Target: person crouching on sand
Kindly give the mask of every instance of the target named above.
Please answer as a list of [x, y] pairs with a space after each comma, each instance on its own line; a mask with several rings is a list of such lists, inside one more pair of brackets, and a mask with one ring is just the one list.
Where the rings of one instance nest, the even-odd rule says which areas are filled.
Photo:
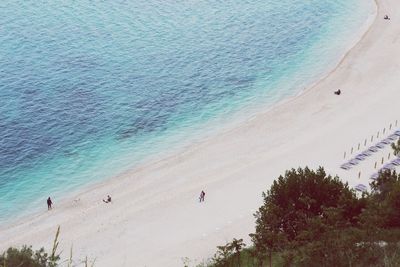
[[113, 200], [111, 200], [111, 196], [109, 195], [108, 195], [106, 200], [103, 199], [103, 202], [105, 203], [109, 203]]
[[48, 210], [52, 209], [52, 204], [53, 204], [51, 199], [52, 198], [48, 197], [47, 202]]

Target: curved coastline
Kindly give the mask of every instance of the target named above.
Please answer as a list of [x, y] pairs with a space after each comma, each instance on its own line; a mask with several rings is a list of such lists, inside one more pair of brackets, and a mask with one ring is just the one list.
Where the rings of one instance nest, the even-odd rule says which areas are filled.
[[[315, 141], [319, 144], [324, 144], [325, 137], [330, 141], [336, 135], [340, 146], [345, 147], [359, 136], [355, 133], [345, 136], [337, 135], [337, 129], [347, 126], [351, 129], [358, 125], [365, 131], [381, 127], [381, 124], [363, 126], [359, 121], [351, 126], [368, 108], [364, 106], [358, 107], [357, 116], [335, 118], [340, 111], [336, 105], [348, 111], [352, 98], [356, 97], [369, 103], [374, 103], [373, 99], [366, 99], [358, 90], [352, 91], [345, 86], [343, 97], [337, 98], [330, 96], [333, 90], [331, 85], [343, 85], [342, 81], [335, 81], [338, 72], [350, 67], [357, 58], [357, 53], [362, 56], [368, 45], [363, 44], [379, 27], [382, 22], [378, 19], [382, 13], [380, 6], [381, 0], [377, 0], [377, 14], [373, 22], [357, 43], [346, 53], [334, 69], [316, 83], [296, 96], [282, 101], [267, 111], [261, 112], [242, 124], [233, 127], [190, 147], [190, 149], [167, 158], [150, 162], [136, 170], [128, 172], [86, 189], [73, 197], [67, 197], [54, 213], [37, 214], [21, 220], [16, 224], [2, 228], [0, 240], [2, 244], [19, 244], [29, 239], [35, 245], [48, 245], [53, 237], [49, 232], [59, 223], [62, 228], [62, 235], [68, 236], [65, 248], [75, 241], [81, 255], [92, 254], [93, 249], [100, 256], [102, 252], [113, 253], [97, 242], [116, 235], [126, 235], [140, 242], [117, 245], [114, 250], [124, 249], [129, 254], [129, 248], [138, 252], [144, 252], [137, 261], [130, 261], [121, 264], [145, 263], [151, 253], [150, 248], [151, 242], [145, 242], [143, 238], [154, 238], [138, 232], [119, 231], [118, 227], [129, 228], [131, 222], [145, 233], [151, 233], [156, 229], [154, 239], [167, 243], [169, 239], [162, 230], [165, 226], [153, 222], [158, 217], [150, 211], [153, 207], [157, 214], [164, 214], [161, 219], [167, 229], [176, 232], [182, 227], [186, 235], [194, 225], [200, 228], [187, 236], [180, 236], [177, 244], [173, 244], [169, 251], [159, 250], [153, 253], [165, 258], [155, 264], [177, 265], [181, 256], [204, 256], [225, 239], [251, 232], [252, 224], [251, 209], [258, 207], [257, 203], [261, 200], [260, 193], [275, 177], [287, 168], [303, 163], [313, 165], [326, 164], [328, 170], [340, 174], [338, 167], [341, 154], [330, 145], [334, 155], [326, 155], [318, 149], [299, 160], [290, 155], [285, 164], [279, 163], [269, 170], [264, 165], [274, 165], [278, 159], [287, 158], [287, 154], [296, 154]], [[221, 203], [216, 207], [204, 206], [194, 214], [192, 210], [198, 209], [196, 204], [187, 204], [188, 200], [196, 198], [197, 190], [207, 186], [211, 203]], [[310, 116], [320, 123], [326, 119], [332, 119], [333, 125], [324, 126], [315, 133], [303, 124]], [[233, 204], [223, 198], [231, 199], [243, 190], [249, 199], [240, 203], [234, 202], [242, 216], [228, 206]], [[97, 201], [109, 191], [114, 196], [116, 207], [109, 209]], [[211, 223], [205, 219], [221, 212], [221, 208], [226, 210], [223, 221], [211, 219]], [[374, 118], [389, 117], [391, 112], [386, 111], [377, 115], [367, 114]], [[391, 99], [387, 95], [396, 91], [388, 89], [383, 99]], [[108, 258], [100, 263], [106, 265], [112, 261]], [[317, 104], [303, 107], [305, 103], [314, 103], [319, 100]], [[320, 151], [322, 155], [322, 160], [315, 160]], [[245, 173], [253, 178], [245, 179], [241, 176]], [[180, 178], [173, 182], [169, 181], [171, 176]], [[221, 159], [221, 154], [234, 159]], [[170, 223], [165, 214], [170, 214], [172, 218]], [[140, 249], [136, 246], [141, 242], [145, 243]], [[268, 136], [268, 140], [259, 140], [263, 136]], [[190, 214], [195, 220], [188, 218], [185, 212]], [[266, 175], [272, 176], [266, 180], [261, 177]], [[81, 220], [86, 221], [86, 225], [80, 225]], [[291, 141], [293, 137], [298, 138], [297, 142]], [[193, 170], [195, 166], [204, 170]], [[80, 243], [85, 236], [89, 239]], [[390, 0], [392, 6], [399, 6]], [[135, 181], [131, 181], [129, 177], [135, 177]], [[319, 126], [317, 122], [310, 126]], [[117, 250], [114, 259], [118, 258]], [[346, 104], [339, 103], [343, 99]], [[125, 212], [129, 207], [129, 215]], [[200, 246], [200, 252], [196, 253]]]
[[[310, 82], [303, 90], [296, 90], [297, 93], [291, 94], [276, 102], [269, 105], [261, 103], [258, 107], [254, 107], [251, 112], [241, 109], [235, 116], [223, 119], [222, 125], [212, 124], [209, 128], [208, 134], [198, 136], [185, 144], [173, 149], [169, 152], [165, 151], [149, 157], [140, 164], [117, 175], [103, 180], [90, 182], [71, 192], [65, 192], [62, 196], [58, 196], [58, 203], [66, 204], [72, 201], [75, 197], [93, 189], [98, 185], [110, 183], [115, 179], [120, 179], [127, 175], [133, 174], [142, 169], [146, 169], [155, 164], [173, 159], [177, 155], [179, 155], [191, 149], [206, 143], [208, 139], [212, 138], [217, 135], [222, 135], [240, 126], [247, 121], [255, 119], [258, 115], [263, 114], [289, 102], [293, 101], [297, 98], [302, 96], [306, 92], [316, 86], [322, 81], [335, 71], [345, 58], [350, 51], [361, 41], [368, 32], [376, 18], [377, 10], [377, 2], [374, 0], [375, 6], [375, 11], [363, 24], [363, 30], [356, 33], [360, 35], [348, 42], [350, 43], [343, 54], [339, 55], [333, 68], [328, 67], [327, 71], [318, 76], [315, 80]], [[12, 219], [5, 221], [0, 221], [0, 229], [5, 228], [36, 217], [40, 216], [41, 212], [35, 210], [27, 214], [18, 216], [17, 219]]]

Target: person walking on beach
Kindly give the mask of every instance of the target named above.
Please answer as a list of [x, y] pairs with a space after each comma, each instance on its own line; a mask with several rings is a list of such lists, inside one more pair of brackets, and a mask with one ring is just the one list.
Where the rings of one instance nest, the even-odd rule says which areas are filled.
[[205, 192], [202, 190], [200, 194], [200, 197], [199, 198], [200, 202], [204, 202], [205, 198]]
[[53, 204], [51, 199], [52, 198], [48, 197], [47, 202], [48, 210], [52, 209], [52, 204]]

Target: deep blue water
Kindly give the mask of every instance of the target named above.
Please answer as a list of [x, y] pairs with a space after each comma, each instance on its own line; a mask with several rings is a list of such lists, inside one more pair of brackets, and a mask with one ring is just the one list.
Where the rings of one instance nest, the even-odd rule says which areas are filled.
[[57, 196], [88, 183], [109, 177], [134, 166], [147, 157], [169, 148], [199, 132], [205, 125], [221, 118], [229, 118], [257, 105], [270, 105], [285, 97], [296, 93], [331, 67], [346, 49], [345, 45], [368, 17], [373, 4], [354, 0], [323, 0], [239, 1], [201, 0], [171, 1], [165, 0], [57, 1], [2, 0], [0, 4], [0, 222], [43, 206], [48, 195]]

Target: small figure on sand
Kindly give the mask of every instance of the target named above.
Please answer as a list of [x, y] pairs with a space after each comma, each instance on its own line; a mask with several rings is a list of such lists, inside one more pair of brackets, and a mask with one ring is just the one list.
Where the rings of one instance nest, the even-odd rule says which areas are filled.
[[387, 15], [385, 15], [384, 18], [386, 20], [390, 20], [389, 16]]
[[200, 202], [204, 202], [205, 198], [205, 192], [202, 190], [200, 194], [199, 200]]
[[341, 90], [339, 89], [336, 91], [334, 91], [334, 94], [339, 95], [341, 94]]
[[53, 203], [50, 197], [48, 197], [47, 202], [48, 210], [52, 209], [52, 205]]
[[111, 197], [112, 196], [108, 195], [106, 200], [103, 199], [103, 202], [108, 203], [109, 203], [113, 200], [111, 200]]

